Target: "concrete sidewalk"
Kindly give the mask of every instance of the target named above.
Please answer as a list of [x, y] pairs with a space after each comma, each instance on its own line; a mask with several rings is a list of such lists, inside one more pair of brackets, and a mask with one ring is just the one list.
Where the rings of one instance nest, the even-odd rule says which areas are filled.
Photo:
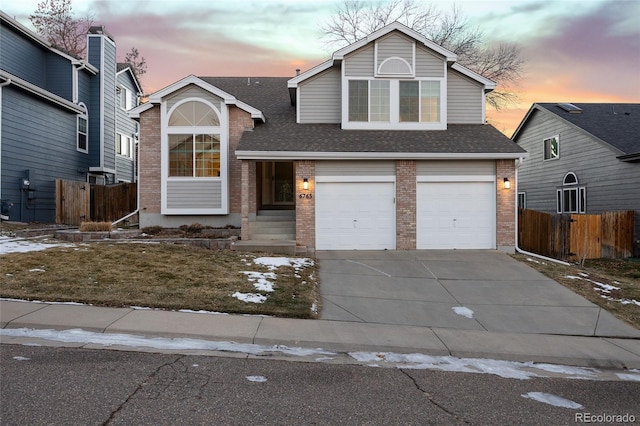
[[[329, 320], [306, 320], [251, 316], [206, 314], [164, 311], [7, 301], [0, 301], [0, 328], [26, 328], [62, 330], [78, 328], [101, 333], [119, 333], [148, 336], [185, 337], [216, 341], [228, 341], [266, 345], [283, 345], [291, 347], [319, 348], [341, 352], [362, 351], [409, 353], [420, 353], [432, 355], [450, 355], [463, 358], [485, 358], [514, 361], [530, 361], [605, 368], [640, 368], [640, 338], [592, 337], [545, 334], [515, 333], [419, 326], [382, 324]], [[0, 336], [0, 343], [20, 343], [17, 338]]]

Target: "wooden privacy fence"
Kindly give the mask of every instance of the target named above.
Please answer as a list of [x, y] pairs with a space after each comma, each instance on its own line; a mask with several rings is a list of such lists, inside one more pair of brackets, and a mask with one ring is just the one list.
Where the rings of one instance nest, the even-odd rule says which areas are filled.
[[137, 204], [137, 185], [134, 183], [122, 183], [111, 185], [91, 185], [91, 217], [93, 221], [107, 221], [112, 222], [125, 216], [135, 211]]
[[137, 185], [133, 183], [126, 183], [110, 185], [96, 185], [85, 182], [58, 179], [56, 183], [56, 223], [78, 226], [85, 221], [115, 221], [134, 211], [137, 205]]
[[90, 220], [90, 185], [86, 182], [56, 179], [56, 223], [78, 226], [84, 221]]
[[557, 259], [573, 261], [582, 259], [601, 258], [621, 258], [632, 257], [633, 251], [634, 211], [609, 212], [593, 215], [563, 214], [551, 214], [526, 209], [519, 211], [518, 224], [518, 244], [521, 249]]

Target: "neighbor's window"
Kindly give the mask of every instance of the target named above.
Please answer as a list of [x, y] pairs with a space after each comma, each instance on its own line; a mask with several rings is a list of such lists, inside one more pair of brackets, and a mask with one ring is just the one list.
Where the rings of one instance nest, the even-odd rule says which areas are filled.
[[555, 159], [559, 157], [559, 136], [558, 135], [544, 140], [544, 160]]
[[526, 192], [519, 192], [517, 197], [518, 209], [526, 209]]
[[116, 152], [117, 154], [131, 158], [132, 154], [131, 143], [132, 139], [130, 137], [120, 134], [116, 134]]
[[562, 188], [557, 189], [557, 213], [586, 213], [586, 186], [578, 186], [578, 179], [574, 172], [570, 172], [565, 175]]
[[[88, 121], [86, 112], [78, 115], [77, 118], [77, 151], [88, 152], [88, 141], [87, 137], [88, 131]], [[84, 106], [83, 104], [80, 106]]]

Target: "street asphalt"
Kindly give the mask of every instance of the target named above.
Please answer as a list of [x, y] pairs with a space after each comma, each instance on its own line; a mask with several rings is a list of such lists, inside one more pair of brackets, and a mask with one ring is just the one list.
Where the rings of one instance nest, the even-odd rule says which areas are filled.
[[[101, 333], [120, 333], [149, 336], [186, 337], [209, 340], [323, 349], [337, 351], [366, 351], [450, 355], [458, 357], [541, 362], [605, 368], [640, 368], [640, 331], [620, 321], [607, 312], [524, 264], [499, 251], [336, 251], [316, 253], [320, 274], [322, 305], [320, 319], [308, 320], [236, 315], [216, 315], [196, 313], [9, 301], [0, 301], [0, 327], [66, 330], [78, 328]], [[0, 342], [13, 343], [19, 338], [2, 336]]]

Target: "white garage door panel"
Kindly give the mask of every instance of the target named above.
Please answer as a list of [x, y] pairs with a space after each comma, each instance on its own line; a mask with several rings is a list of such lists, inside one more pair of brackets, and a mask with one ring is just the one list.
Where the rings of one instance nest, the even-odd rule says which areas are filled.
[[338, 182], [322, 182], [316, 184], [316, 249], [321, 250], [381, 249], [395, 249], [395, 187], [393, 182], [360, 182], [356, 183]]
[[495, 249], [495, 198], [493, 182], [418, 182], [417, 187], [417, 249]]

